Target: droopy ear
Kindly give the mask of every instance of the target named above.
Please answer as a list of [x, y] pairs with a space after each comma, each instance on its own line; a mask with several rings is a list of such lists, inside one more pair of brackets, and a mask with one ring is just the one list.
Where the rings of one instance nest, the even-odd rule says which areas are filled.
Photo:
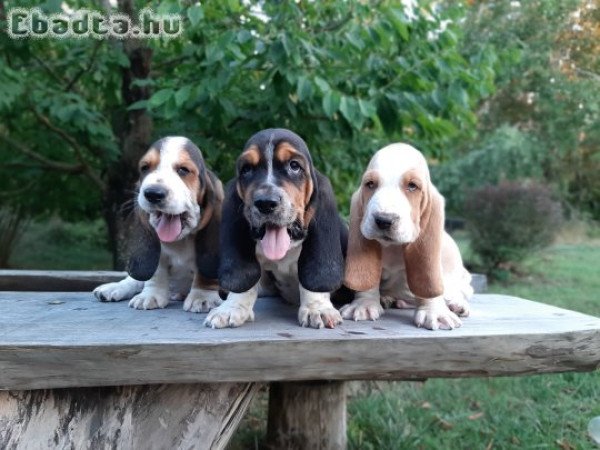
[[381, 246], [376, 240], [369, 240], [364, 237], [360, 229], [362, 220], [364, 215], [364, 203], [361, 197], [361, 187], [352, 196], [350, 216], [349, 236], [344, 284], [349, 288], [358, 291], [365, 291], [373, 288], [379, 285], [382, 269]]
[[134, 211], [130, 230], [130, 236], [128, 242], [128, 248], [129, 258], [127, 266], [127, 272], [133, 278], [139, 281], [148, 281], [154, 274], [159, 264], [161, 249], [160, 241], [156, 233], [148, 223], [140, 211]]
[[315, 211], [314, 215], [308, 225], [308, 233], [302, 244], [302, 248], [298, 263], [298, 274], [300, 283], [305, 289], [315, 292], [333, 292], [341, 286], [343, 278], [343, 270], [344, 261], [341, 238], [343, 224], [339, 217], [332, 187], [327, 178], [313, 169], [317, 183], [314, 187], [313, 200], [311, 204]]
[[219, 240], [223, 197], [224, 195], [221, 181], [211, 172], [207, 170], [203, 181], [204, 185], [204, 193], [203, 197], [200, 201], [202, 215], [195, 241], [196, 251], [196, 261], [198, 272], [203, 276], [210, 279], [218, 279], [219, 255]]
[[429, 184], [422, 197], [420, 216], [420, 233], [416, 240], [405, 247], [404, 254], [408, 285], [410, 289], [417, 297], [425, 299], [433, 298], [443, 294], [443, 285], [441, 259], [442, 236], [444, 223], [444, 202], [442, 197], [433, 185]]
[[247, 291], [259, 281], [261, 274], [261, 270], [255, 254], [256, 248], [256, 243], [251, 234], [249, 225], [243, 214], [243, 203], [237, 192], [236, 185], [237, 179], [228, 182], [223, 206], [220, 233], [220, 248], [221, 254], [219, 268], [219, 284], [222, 289], [238, 293]]

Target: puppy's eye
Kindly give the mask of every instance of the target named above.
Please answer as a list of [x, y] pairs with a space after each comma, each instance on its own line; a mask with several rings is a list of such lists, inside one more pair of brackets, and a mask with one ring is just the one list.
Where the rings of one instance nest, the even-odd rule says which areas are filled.
[[240, 171], [240, 175], [246, 175], [250, 174], [253, 170], [253, 166], [249, 164], [245, 164], [241, 167]]
[[290, 169], [294, 172], [300, 172], [302, 169], [302, 167], [298, 161], [294, 160], [291, 160], [289, 164]]
[[371, 190], [375, 189], [376, 185], [376, 183], [374, 181], [370, 180], [365, 183], [365, 187]]
[[409, 182], [407, 186], [407, 190], [411, 192], [413, 192], [417, 190], [418, 189], [418, 185], [417, 184], [413, 182]]
[[145, 163], [140, 166], [139, 170], [141, 174], [144, 174], [148, 172], [150, 168], [150, 165], [146, 163]]
[[187, 176], [190, 172], [191, 171], [187, 168], [183, 166], [177, 168], [177, 174], [182, 177], [183, 177]]

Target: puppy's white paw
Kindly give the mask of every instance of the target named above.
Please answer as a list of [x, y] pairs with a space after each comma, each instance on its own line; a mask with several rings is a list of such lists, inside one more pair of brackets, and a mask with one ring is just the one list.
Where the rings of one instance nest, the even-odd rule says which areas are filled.
[[97, 287], [93, 290], [93, 294], [96, 298], [98, 300], [102, 302], [116, 302], [132, 298], [132, 297], [143, 289], [144, 282], [138, 281], [128, 277], [122, 281], [103, 284]]
[[190, 312], [199, 313], [207, 312], [223, 303], [217, 291], [203, 289], [193, 288], [189, 293], [186, 298], [183, 305], [183, 309]]
[[468, 302], [463, 295], [456, 295], [448, 296], [447, 297], [445, 293], [444, 299], [448, 308], [457, 315], [461, 317], [468, 317], [470, 313], [470, 306]]
[[460, 327], [463, 324], [456, 314], [449, 309], [441, 298], [437, 298], [432, 300], [431, 300], [424, 305], [419, 306], [416, 311], [414, 317], [414, 322], [416, 326], [426, 328], [431, 330], [444, 329], [452, 329]]
[[205, 320], [204, 324], [208, 327], [215, 329], [217, 328], [238, 327], [244, 324], [245, 322], [254, 320], [254, 314], [252, 309], [249, 309], [239, 304], [234, 304], [230, 301], [225, 301], [219, 306], [211, 310]]
[[299, 322], [302, 327], [310, 327], [319, 329], [324, 327], [331, 328], [335, 328], [335, 326], [341, 324], [343, 321], [339, 311], [332, 306], [320, 307], [300, 306], [298, 314], [298, 318]]
[[367, 320], [376, 321], [384, 312], [379, 300], [374, 298], [372, 299], [355, 299], [352, 303], [345, 305], [340, 309], [340, 313], [343, 319], [348, 319], [356, 321]]
[[164, 292], [155, 290], [145, 290], [131, 299], [129, 303], [130, 307], [137, 309], [147, 310], [161, 308], [165, 308], [169, 303], [169, 296], [168, 292]]

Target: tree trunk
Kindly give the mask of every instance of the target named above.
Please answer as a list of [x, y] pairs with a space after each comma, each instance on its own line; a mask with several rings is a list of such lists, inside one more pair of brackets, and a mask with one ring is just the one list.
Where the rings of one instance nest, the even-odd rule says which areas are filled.
[[[113, 257], [113, 269], [118, 270], [123, 270], [125, 263], [123, 242], [127, 236], [127, 217], [132, 210], [137, 174], [137, 164], [140, 158], [147, 150], [151, 142], [153, 124], [152, 119], [145, 109], [127, 110], [129, 106], [138, 101], [149, 99], [151, 92], [148, 86], [133, 86], [132, 83], [137, 79], [149, 79], [152, 56], [152, 50], [146, 46], [142, 39], [128, 39], [123, 42], [123, 48], [130, 63], [129, 67], [122, 69], [122, 84], [123, 112], [116, 121], [117, 135], [120, 141], [121, 153], [120, 159], [110, 167], [107, 174], [107, 190], [104, 196], [104, 215], [108, 228], [109, 240]], [[119, 11], [132, 18], [132, 23], [137, 21], [137, 13], [132, 0], [119, 0]]]

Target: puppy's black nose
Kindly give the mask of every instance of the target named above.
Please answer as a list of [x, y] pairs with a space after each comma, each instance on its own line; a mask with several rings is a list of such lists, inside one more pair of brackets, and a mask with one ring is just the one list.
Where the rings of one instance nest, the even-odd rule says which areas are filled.
[[263, 195], [255, 198], [254, 202], [254, 206], [257, 208], [260, 213], [265, 214], [270, 214], [276, 209], [279, 204], [281, 199], [277, 196], [273, 195]]
[[163, 201], [167, 196], [167, 190], [161, 186], [153, 185], [144, 189], [143, 194], [147, 201], [153, 204], [157, 204]]
[[389, 230], [396, 220], [396, 217], [387, 215], [377, 215], [373, 217], [377, 226], [380, 230]]

